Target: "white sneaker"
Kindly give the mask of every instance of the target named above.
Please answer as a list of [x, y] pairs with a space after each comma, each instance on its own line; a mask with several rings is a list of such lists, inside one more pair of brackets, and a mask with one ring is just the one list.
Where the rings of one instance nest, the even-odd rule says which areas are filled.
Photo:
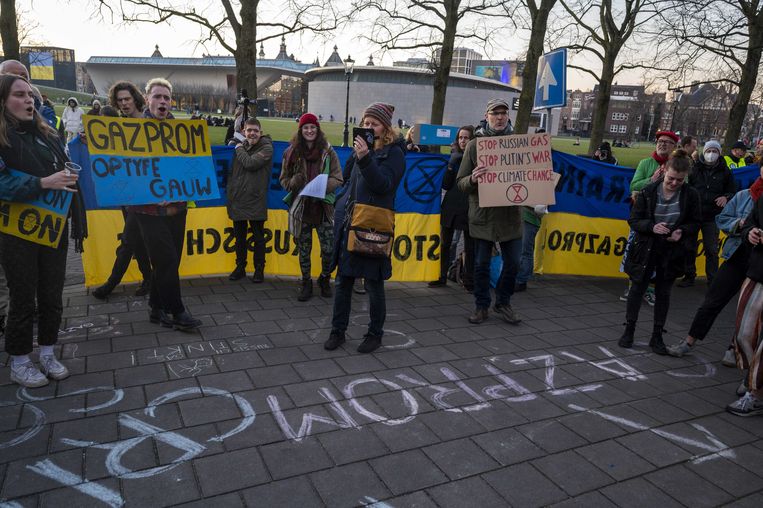
[[736, 367], [736, 360], [735, 353], [733, 349], [727, 349], [725, 352], [721, 361], [721, 365], [728, 367]]
[[61, 380], [67, 378], [70, 374], [67, 368], [52, 355], [47, 356], [40, 356], [40, 364], [42, 373], [48, 377], [57, 380]]
[[650, 306], [654, 307], [656, 302], [656, 298], [654, 292], [648, 290], [644, 295], [644, 299]]
[[30, 361], [17, 366], [11, 366], [10, 380], [22, 386], [32, 388], [41, 387], [47, 385], [49, 382], [46, 376]]

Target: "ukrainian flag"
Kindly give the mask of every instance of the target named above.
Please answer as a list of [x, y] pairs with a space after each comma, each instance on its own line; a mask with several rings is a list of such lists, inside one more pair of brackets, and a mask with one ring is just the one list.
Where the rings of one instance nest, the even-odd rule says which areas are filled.
[[32, 52], [28, 53], [31, 78], [32, 80], [53, 81], [54, 79], [53, 56], [50, 52]]

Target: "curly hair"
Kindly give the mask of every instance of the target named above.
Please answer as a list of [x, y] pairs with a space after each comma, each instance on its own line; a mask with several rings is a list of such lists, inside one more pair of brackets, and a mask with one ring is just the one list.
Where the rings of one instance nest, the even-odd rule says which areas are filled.
[[125, 90], [129, 92], [133, 99], [135, 106], [138, 111], [142, 111], [145, 107], [145, 99], [137, 87], [137, 86], [130, 82], [126, 81], [119, 81], [111, 86], [108, 92], [109, 104], [113, 107], [119, 109], [117, 98], [117, 93]]

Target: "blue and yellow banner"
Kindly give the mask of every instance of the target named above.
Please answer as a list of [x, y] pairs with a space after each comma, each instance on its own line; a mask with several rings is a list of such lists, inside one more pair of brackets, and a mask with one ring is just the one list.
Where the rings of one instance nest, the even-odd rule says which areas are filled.
[[[66, 225], [67, 218], [72, 201], [72, 192], [60, 190], [44, 189], [37, 198], [21, 202], [10, 202], [0, 201], [0, 232], [21, 238], [31, 242], [54, 248], [58, 246]], [[24, 173], [8, 168], [9, 172], [14, 175], [26, 175]]]
[[[629, 186], [634, 170], [553, 151], [554, 171], [561, 175], [556, 188], [556, 203], [544, 218], [536, 242], [536, 270], [544, 273], [617, 277], [624, 276], [619, 270], [629, 232], [626, 220], [629, 214]], [[441, 183], [447, 163], [444, 154], [406, 154], [407, 167], [396, 196], [396, 233], [392, 256], [394, 281], [432, 281], [439, 276]], [[225, 208], [227, 180], [232, 163], [233, 147], [211, 146], [212, 163], [216, 172], [216, 184], [220, 190], [220, 198], [197, 200], [188, 215], [184, 256], [181, 265], [181, 276], [230, 273], [235, 266], [233, 229]], [[123, 227], [121, 211], [98, 206], [91, 174], [84, 169], [79, 179], [88, 212], [90, 237], [86, 243], [84, 262], [87, 285], [94, 285], [105, 281], [111, 271], [116, 246]], [[278, 182], [283, 154], [288, 144], [274, 141], [274, 165], [269, 184], [268, 201], [268, 219], [265, 226], [266, 252], [266, 274], [300, 275], [296, 243], [288, 231], [287, 207], [282, 200], [286, 193]], [[739, 189], [748, 187], [760, 173], [757, 165], [734, 170]], [[87, 148], [76, 139], [68, 146], [73, 159], [84, 167], [89, 167]], [[314, 237], [312, 266], [316, 277], [320, 268], [318, 241]], [[124, 281], [139, 280], [140, 275], [134, 263]], [[352, 150], [336, 147], [342, 166]], [[700, 246], [696, 268], [701, 274], [704, 268], [704, 257]]]
[[[432, 280], [439, 277], [440, 215], [441, 184], [448, 157], [434, 154], [410, 154], [406, 157], [407, 168], [396, 195], [396, 229], [392, 255], [393, 269], [393, 280], [420, 281]], [[215, 199], [197, 199], [189, 210], [186, 230], [185, 249], [181, 265], [181, 276], [192, 276], [229, 273], [235, 266], [235, 244], [232, 225], [225, 208], [227, 183], [235, 149], [225, 146], [213, 146], [211, 150], [211, 163], [216, 173], [215, 185], [220, 189], [220, 197]], [[106, 280], [111, 272], [115, 249], [124, 224], [121, 210], [102, 205], [92, 168], [92, 160], [98, 155], [91, 155], [86, 145], [76, 139], [69, 144], [70, 157], [84, 168], [80, 176], [80, 186], [88, 213], [89, 237], [86, 241], [83, 259], [87, 285], [96, 285]], [[266, 255], [266, 274], [300, 275], [296, 243], [288, 230], [288, 210], [282, 199], [286, 194], [279, 182], [283, 153], [288, 146], [286, 142], [274, 142], [274, 165], [269, 184], [268, 201], [268, 219], [265, 225]], [[315, 276], [319, 275], [320, 268], [319, 243], [316, 236], [314, 242], [312, 266]], [[125, 277], [124, 282], [139, 280], [140, 274], [134, 262]], [[343, 167], [352, 149], [335, 147]]]
[[52, 53], [48, 52], [31, 52], [27, 54], [29, 59], [30, 76], [32, 80], [45, 81], [55, 81], [54, 68], [54, 61]]
[[215, 199], [220, 196], [212, 160], [212, 152], [206, 123], [201, 120], [166, 120], [140, 119], [92, 116], [84, 116], [84, 123], [89, 153], [87, 168], [94, 186], [97, 203], [102, 207], [147, 204], [165, 202]]

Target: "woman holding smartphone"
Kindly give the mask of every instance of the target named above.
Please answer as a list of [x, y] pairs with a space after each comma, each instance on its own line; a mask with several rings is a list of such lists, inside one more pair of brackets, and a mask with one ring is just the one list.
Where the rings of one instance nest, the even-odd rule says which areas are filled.
[[686, 239], [697, 231], [701, 222], [700, 201], [699, 195], [695, 189], [684, 184], [694, 163], [687, 152], [680, 149], [674, 151], [667, 162], [663, 176], [637, 193], [635, 202], [628, 222], [635, 234], [634, 239], [629, 245], [624, 267], [631, 280], [631, 286], [628, 294], [626, 312], [626, 328], [618, 343], [622, 348], [630, 348], [633, 344], [636, 324], [643, 296], [652, 280], [655, 284], [654, 326], [649, 345], [655, 354], [667, 355], [662, 335], [669, 308], [670, 292], [676, 278], [683, 275], [685, 270]]
[[353, 141], [353, 154], [348, 162], [351, 176], [344, 193], [338, 200], [334, 220], [334, 263], [337, 267], [336, 286], [331, 333], [323, 348], [329, 350], [337, 349], [346, 340], [345, 335], [349, 322], [353, 285], [356, 278], [364, 278], [369, 301], [370, 320], [367, 332], [357, 350], [362, 353], [369, 353], [377, 349], [381, 344], [386, 313], [386, 301], [384, 291], [384, 280], [390, 279], [392, 272], [390, 257], [368, 257], [348, 251], [348, 227], [355, 203], [366, 204], [394, 211], [395, 194], [405, 171], [404, 141], [391, 124], [394, 106], [382, 103], [375, 103], [368, 106], [364, 112], [361, 124], [364, 128], [373, 129], [375, 141], [371, 150], [362, 136], [356, 136]]
[[[66, 267], [68, 242], [67, 238], [68, 226], [64, 225], [57, 248], [46, 246], [0, 232], [0, 260], [6, 274], [10, 297], [5, 336], [5, 351], [10, 355], [11, 381], [26, 387], [40, 387], [48, 384], [48, 378], [59, 380], [69, 376], [69, 370], [55, 358], [53, 349], [57, 339], [63, 312], [62, 296]], [[34, 108], [34, 97], [31, 86], [25, 79], [14, 75], [1, 75], [0, 80], [0, 156], [4, 163], [0, 171], [0, 199], [12, 202], [24, 201], [38, 197], [44, 189], [74, 192], [71, 210], [72, 234], [77, 252], [82, 252], [82, 241], [87, 236], [85, 214], [80, 196], [76, 192], [77, 174], [64, 169], [68, 160], [56, 131], [45, 122]], [[37, 341], [40, 347], [39, 369], [28, 356], [33, 350], [33, 317], [36, 305], [38, 313], [38, 326]], [[21, 173], [10, 173], [9, 168]]]

